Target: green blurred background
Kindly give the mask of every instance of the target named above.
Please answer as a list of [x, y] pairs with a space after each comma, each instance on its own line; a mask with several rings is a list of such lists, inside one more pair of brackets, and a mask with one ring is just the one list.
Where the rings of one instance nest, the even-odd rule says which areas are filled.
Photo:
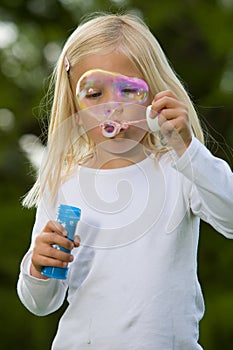
[[[33, 173], [26, 153], [31, 151], [34, 161], [40, 157], [40, 150], [36, 136], [40, 136], [43, 123], [39, 119], [39, 105], [48, 83], [47, 78], [51, 72], [64, 42], [80, 21], [83, 16], [94, 11], [104, 11], [121, 12], [126, 10], [141, 15], [160, 42], [172, 65], [190, 92], [208, 136], [208, 147], [217, 155], [228, 161], [232, 168], [233, 160], [232, 152], [233, 140], [233, 0], [163, 0], [159, 1], [119, 0], [106, 1], [102, 0], [1, 0], [0, 9], [0, 165], [1, 230], [0, 239], [1, 244], [0, 265], [0, 303], [1, 317], [0, 338], [1, 349], [49, 350], [62, 309], [53, 315], [41, 318], [31, 315], [21, 304], [16, 295], [16, 285], [21, 259], [29, 244], [35, 211], [22, 208], [20, 202], [21, 198], [34, 182]], [[232, 276], [233, 256], [233, 246], [231, 241], [226, 239], [207, 225], [202, 223], [199, 250], [199, 275], [206, 301], [206, 314], [200, 326], [200, 341], [206, 350], [233, 350], [233, 280]]]

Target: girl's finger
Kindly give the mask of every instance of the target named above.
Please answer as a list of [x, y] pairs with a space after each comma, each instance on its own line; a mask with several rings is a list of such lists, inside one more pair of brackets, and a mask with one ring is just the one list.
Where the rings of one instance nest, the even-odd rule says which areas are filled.
[[165, 109], [165, 108], [160, 111], [158, 115], [159, 119], [160, 126], [164, 121], [169, 120], [170, 120], [182, 117], [188, 120], [188, 112], [185, 108], [181, 107], [176, 107], [178, 108], [169, 108]]
[[79, 247], [80, 246], [80, 242], [81, 240], [79, 235], [75, 235], [74, 238], [74, 247]]
[[65, 236], [67, 236], [67, 232], [65, 228], [61, 224], [56, 221], [51, 220], [49, 221], [48, 221], [46, 225], [43, 230], [43, 231], [48, 232], [56, 232], [58, 234]]
[[40, 257], [36, 259], [36, 261], [35, 262], [33, 258], [32, 261], [32, 263], [36, 270], [39, 271], [40, 271], [42, 266], [49, 266], [60, 267], [62, 268], [67, 267], [68, 263], [72, 261], [65, 261], [45, 256], [40, 256]]
[[168, 97], [175, 98], [173, 99], [179, 100], [177, 96], [173, 91], [169, 90], [165, 90], [163, 91], [162, 91], [158, 93], [154, 96], [153, 102], [155, 102], [160, 99], [167, 96]]
[[187, 110], [186, 106], [180, 101], [175, 99], [168, 96], [164, 96], [155, 102], [152, 103], [152, 109], [158, 113], [162, 112], [163, 110], [170, 109], [182, 109]]
[[58, 260], [65, 262], [69, 262], [73, 261], [73, 257], [70, 253], [62, 251], [59, 247], [60, 246], [51, 246], [44, 249], [43, 254], [41, 256]]
[[36, 239], [36, 246], [42, 245], [46, 245], [50, 246], [54, 244], [58, 245], [70, 250], [73, 249], [73, 242], [68, 239], [60, 234], [57, 233], [57, 232], [51, 231], [53, 232], [42, 232]]

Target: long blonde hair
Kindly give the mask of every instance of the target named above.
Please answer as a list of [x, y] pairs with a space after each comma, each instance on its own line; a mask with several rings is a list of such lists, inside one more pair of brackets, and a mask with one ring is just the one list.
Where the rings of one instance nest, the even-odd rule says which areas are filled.
[[[194, 135], [202, 142], [204, 142], [202, 129], [194, 107], [182, 84], [168, 62], [165, 55], [158, 42], [144, 22], [139, 18], [130, 14], [98, 14], [81, 23], [68, 39], [64, 46], [53, 73], [50, 86], [53, 90], [53, 101], [50, 120], [46, 155], [39, 175], [36, 182], [23, 201], [23, 205], [30, 207], [37, 204], [46, 187], [48, 187], [53, 200], [61, 181], [69, 175], [72, 169], [94, 150], [94, 145], [82, 129], [75, 121], [76, 109], [70, 83], [72, 76], [72, 66], [76, 65], [87, 56], [97, 54], [106, 54], [115, 50], [127, 56], [148, 83], [152, 96], [161, 91], [170, 89], [188, 106], [190, 121]], [[148, 133], [148, 143], [155, 151], [158, 146], [158, 138], [153, 133]], [[67, 56], [70, 64], [69, 74], [65, 68], [65, 60]]]

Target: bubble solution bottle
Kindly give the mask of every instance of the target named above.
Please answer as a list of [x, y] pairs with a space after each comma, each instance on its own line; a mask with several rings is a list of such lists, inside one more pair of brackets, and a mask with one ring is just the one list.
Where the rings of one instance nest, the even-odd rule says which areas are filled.
[[[76, 207], [63, 204], [62, 203], [59, 207], [58, 212], [57, 219], [56, 221], [62, 225], [63, 225], [67, 232], [67, 239], [73, 241], [76, 228], [77, 224], [80, 219], [81, 211], [80, 209]], [[44, 266], [41, 271], [42, 275], [50, 278], [61, 279], [63, 280], [67, 278], [68, 272], [68, 267], [63, 268], [48, 266]], [[60, 250], [65, 252], [70, 253], [70, 250], [67, 249], [54, 244], [53, 247]]]

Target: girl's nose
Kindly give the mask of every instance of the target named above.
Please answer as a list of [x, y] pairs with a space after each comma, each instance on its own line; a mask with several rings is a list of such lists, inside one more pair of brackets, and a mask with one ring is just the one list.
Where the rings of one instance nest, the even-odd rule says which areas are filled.
[[123, 104], [120, 104], [115, 108], [114, 112], [118, 115], [122, 114], [124, 109], [123, 106]]
[[104, 113], [105, 117], [109, 118], [110, 116], [112, 120], [113, 118], [114, 120], [113, 116], [116, 116], [114, 117], [121, 115], [123, 112], [124, 108], [122, 103], [118, 102], [114, 101], [116, 102], [110, 102], [105, 104]]

